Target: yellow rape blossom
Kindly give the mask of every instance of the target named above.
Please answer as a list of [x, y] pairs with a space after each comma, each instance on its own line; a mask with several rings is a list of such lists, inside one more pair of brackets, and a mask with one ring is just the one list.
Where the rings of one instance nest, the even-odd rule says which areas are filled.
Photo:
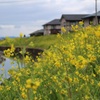
[[20, 35], [21, 38], [25, 35], [21, 32]]
[[66, 33], [66, 31], [65, 27], [62, 27], [61, 30], [62, 33]]
[[82, 26], [84, 23], [83, 21], [80, 21], [79, 24], [80, 25]]
[[0, 91], [3, 90], [3, 87], [4, 86], [0, 85]]
[[26, 64], [30, 62], [31, 60], [31, 56], [30, 58], [27, 54], [24, 59], [24, 61]]
[[27, 97], [26, 93], [24, 92], [23, 91], [21, 95], [23, 99], [26, 99]]
[[31, 79], [27, 79], [26, 82], [27, 84], [31, 84], [32, 82], [32, 80]]
[[99, 81], [97, 85], [100, 87], [100, 83]]

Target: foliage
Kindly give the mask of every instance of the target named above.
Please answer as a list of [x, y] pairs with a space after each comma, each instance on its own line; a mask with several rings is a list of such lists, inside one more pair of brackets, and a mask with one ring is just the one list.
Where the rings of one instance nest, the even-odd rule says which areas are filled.
[[[47, 50], [45, 50], [41, 56], [37, 58], [37, 62], [34, 62], [28, 55], [24, 56], [23, 61], [25, 65], [25, 66], [21, 68], [16, 68], [9, 70], [9, 73], [11, 77], [10, 81], [5, 79], [1, 79], [3, 80], [3, 85], [0, 85], [0, 100], [99, 100], [100, 98], [100, 26], [93, 27], [91, 26], [84, 28], [81, 25], [77, 27], [75, 26], [73, 29], [74, 33], [71, 37], [68, 33], [68, 36], [66, 41], [61, 34], [58, 34], [57, 37], [58, 38], [60, 42], [53, 45]], [[79, 30], [75, 29], [79, 27]], [[15, 50], [13, 49], [11, 48], [11, 50]]]
[[[19, 38], [21, 37], [13, 38], [8, 38], [8, 37], [4, 40], [0, 40], [0, 46], [10, 46], [13, 42], [14, 46], [19, 47], [20, 46], [21, 43], [22, 45], [23, 46], [24, 44], [24, 46], [32, 48], [33, 46], [29, 44], [32, 44], [33, 43], [35, 48], [39, 48], [46, 49], [50, 47], [50, 45], [52, 45], [56, 43], [57, 42], [59, 42], [59, 39], [55, 36], [57, 35], [48, 35], [46, 36], [40, 36], [34, 37], [36, 36], [30, 37], [25, 37]], [[67, 34], [64, 34], [64, 37], [68, 38], [65, 36]], [[22, 40], [22, 44], [21, 42], [20, 44], [20, 39]]]

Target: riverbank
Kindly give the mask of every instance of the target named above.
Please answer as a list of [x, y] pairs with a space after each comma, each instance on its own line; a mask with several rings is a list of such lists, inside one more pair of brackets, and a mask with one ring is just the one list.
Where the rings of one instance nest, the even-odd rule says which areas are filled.
[[3, 61], [7, 60], [3, 57], [3, 51], [0, 51], [0, 65]]
[[[37, 58], [35, 57], [38, 56], [40, 55], [38, 54], [43, 52], [43, 49], [31, 48], [26, 48], [26, 52], [30, 52], [29, 53], [32, 57], [33, 59]], [[0, 46], [0, 49], [1, 53], [0, 54], [3, 54], [3, 51], [11, 48], [10, 46]], [[20, 52], [22, 48], [23, 47], [15, 47], [15, 53], [16, 53], [20, 56], [21, 56]]]
[[13, 69], [9, 71], [10, 76], [12, 77], [10, 81], [6, 80], [4, 80], [4, 86], [0, 86], [0, 100], [51, 100], [93, 100], [100, 100], [100, 90], [99, 92], [100, 86], [100, 33], [99, 35], [100, 28], [98, 27], [92, 27], [90, 26], [85, 29], [83, 27], [82, 30], [75, 30], [75, 34], [73, 34], [73, 37], [67, 37], [70, 39], [66, 40], [61, 36], [59, 34], [59, 42], [50, 47], [49, 49], [44, 51], [42, 57], [38, 58], [36, 62], [32, 61], [29, 56], [25, 57], [24, 61], [25, 63], [25, 67], [23, 68]]
[[[31, 37], [27, 37], [19, 38], [21, 37], [17, 38], [5, 38], [5, 40], [0, 40], [0, 46], [11, 46], [11, 44], [12, 44], [17, 47], [25, 46], [27, 48], [39, 48], [45, 50], [43, 49], [48, 49], [50, 46], [55, 44], [56, 43], [60, 43], [59, 39], [57, 38], [59, 35], [60, 34], [56, 35], [49, 35], [34, 37], [36, 36]], [[70, 34], [71, 35], [67, 34], [62, 34], [62, 37], [67, 40], [68, 40], [70, 36], [73, 36]]]

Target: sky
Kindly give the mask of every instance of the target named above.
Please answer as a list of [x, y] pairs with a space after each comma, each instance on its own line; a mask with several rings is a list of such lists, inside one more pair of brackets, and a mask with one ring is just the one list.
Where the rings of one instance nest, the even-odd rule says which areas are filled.
[[[42, 25], [54, 19], [60, 19], [62, 14], [91, 14], [95, 12], [95, 0], [0, 0], [0, 37], [20, 36], [18, 35], [21, 33], [22, 33], [29, 37], [29, 34], [35, 31], [43, 28], [43, 26]], [[98, 12], [100, 9], [100, 0], [98, 0]]]

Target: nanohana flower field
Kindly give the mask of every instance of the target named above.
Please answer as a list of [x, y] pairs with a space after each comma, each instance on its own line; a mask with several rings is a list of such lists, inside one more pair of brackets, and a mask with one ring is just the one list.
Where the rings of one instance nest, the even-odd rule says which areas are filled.
[[[100, 100], [100, 26], [91, 26], [91, 25], [85, 28], [83, 27], [81, 22], [79, 26], [72, 26], [72, 28], [73, 32], [69, 32], [67, 33], [63, 27], [62, 32], [64, 29], [63, 35], [62, 34], [58, 34], [57, 37], [60, 41], [54, 44], [48, 49], [44, 50], [44, 51], [39, 57], [38, 56], [36, 61], [33, 60], [30, 55], [23, 55], [23, 59], [22, 60], [24, 64], [24, 67], [22, 67], [16, 66], [8, 71], [9, 74], [11, 78], [9, 80], [7, 79], [3, 79], [1, 75], [0, 80], [3, 84], [0, 85], [0, 100]], [[14, 55], [15, 46], [12, 43], [11, 49], [3, 51], [6, 57], [10, 57]], [[66, 40], [63, 36], [64, 33], [65, 35], [66, 33], [68, 37]], [[19, 60], [15, 55], [14, 59], [18, 62]], [[22, 50], [21, 53], [23, 54], [25, 51]], [[22, 39], [22, 34], [21, 37]]]

